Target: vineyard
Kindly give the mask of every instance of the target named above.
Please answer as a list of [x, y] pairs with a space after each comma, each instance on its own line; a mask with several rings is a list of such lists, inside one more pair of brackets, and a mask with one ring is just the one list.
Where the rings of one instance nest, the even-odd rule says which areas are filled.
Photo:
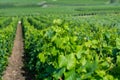
[[[106, 17], [107, 19], [102, 18], [105, 20], [100, 24], [98, 21], [98, 23], [94, 23], [94, 21], [90, 21], [89, 22], [90, 18], [86, 23], [84, 19], [78, 21], [80, 22], [76, 24], [73, 23], [69, 21], [61, 19], [55, 19], [51, 20], [51, 24], [48, 17], [44, 16], [45, 17], [27, 17], [22, 19], [24, 28], [25, 46], [25, 50], [27, 58], [26, 64], [27, 70], [28, 68], [31, 73], [32, 71], [31, 75], [34, 75], [34, 80], [42, 80], [40, 79], [46, 80], [50, 80], [54, 79], [56, 80], [60, 79], [71, 80], [80, 80], [89, 79], [94, 80], [92, 79], [112, 80], [116, 80], [120, 78], [119, 75], [120, 75], [119, 71], [120, 67], [119, 65], [120, 59], [119, 53], [120, 47], [120, 29], [118, 26], [119, 19], [117, 16], [112, 18]], [[114, 23], [110, 22], [111, 23], [108, 23], [109, 21], [115, 19], [113, 18], [117, 19]], [[45, 24], [50, 24], [48, 25]]]
[[0, 22], [0, 78], [2, 75], [2, 73], [8, 63], [7, 60], [10, 55], [11, 50], [13, 46], [13, 42], [15, 34], [16, 26], [17, 22], [17, 18], [13, 19], [15, 18], [7, 18], [1, 17], [0, 20], [1, 24]]
[[[13, 2], [9, 0], [1, 0], [0, 3], [0, 80], [16, 80], [16, 78], [9, 78], [4, 79], [3, 77], [5, 73], [9, 66], [9, 58], [13, 54], [12, 51], [15, 46], [14, 45], [17, 33], [21, 33], [24, 40], [19, 39], [24, 42], [24, 52], [22, 57], [24, 65], [18, 70], [24, 70], [24, 73], [19, 73], [26, 78], [22, 80], [119, 80], [120, 78], [120, 7], [118, 3], [109, 4], [108, 0], [95, 0], [97, 1], [89, 0], [90, 1], [84, 0], [70, 0], [69, 2], [66, 0], [57, 0], [49, 1], [51, 0], [42, 1], [36, 5], [39, 1], [37, 0], [35, 2], [31, 0], [29, 1], [22, 1], [25, 3], [23, 4], [18, 1], [13, 0]], [[17, 32], [19, 27], [23, 28], [21, 32]], [[17, 57], [14, 57], [16, 60], [17, 62]], [[18, 74], [16, 73], [14, 76]], [[16, 65], [18, 64], [13, 64]]]

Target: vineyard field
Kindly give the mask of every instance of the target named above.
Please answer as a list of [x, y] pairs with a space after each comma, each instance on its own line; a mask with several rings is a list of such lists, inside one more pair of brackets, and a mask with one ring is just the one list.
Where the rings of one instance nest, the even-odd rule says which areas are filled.
[[[120, 80], [120, 0], [105, 0], [47, 0], [38, 0], [34, 1], [32, 0], [26, 1], [28, 0], [0, 0], [0, 80], [13, 80], [19, 79], [24, 80]], [[14, 48], [14, 42], [15, 44], [19, 43], [16, 48]], [[10, 62], [12, 59], [13, 60], [12, 69]], [[16, 35], [21, 36], [16, 39]], [[16, 56], [11, 59], [11, 55]], [[13, 48], [15, 49], [16, 49], [13, 54]], [[6, 79], [4, 78], [4, 74], [6, 78]]]
[[14, 39], [16, 27], [17, 22], [17, 18], [13, 19], [15, 18], [2, 18], [4, 17], [0, 18], [0, 23], [1, 21], [0, 26], [1, 24], [0, 29], [0, 78], [1, 78], [3, 70], [5, 70], [6, 65], [8, 64], [7, 60], [10, 55], [13, 45], [13, 41]]
[[[97, 79], [106, 79], [115, 80], [119, 79], [119, 77], [120, 73], [116, 71], [119, 71], [119, 66], [115, 66], [119, 64], [119, 53], [120, 29], [118, 26], [119, 24], [119, 18], [114, 16], [113, 18], [108, 16], [102, 20], [104, 20], [101, 24], [100, 22], [102, 21], [98, 20], [97, 23], [94, 23], [94, 19], [95, 20], [100, 19], [96, 17], [96, 18], [92, 19], [93, 21], [89, 21], [88, 17], [86, 22], [85, 23], [86, 18], [78, 21], [80, 22], [76, 24], [75, 24], [69, 21], [71, 20], [55, 19], [51, 20], [51, 25], [49, 20], [50, 19], [45, 16], [44, 17], [40, 17], [39, 19], [35, 17], [31, 17], [23, 18], [24, 34], [25, 32], [24, 38], [25, 36], [25, 48], [26, 54], [25, 54], [28, 58], [26, 62], [26, 66], [32, 74], [35, 79], [36, 80], [41, 80], [39, 79], [48, 80], [56, 79], [54, 80], [60, 79], [71, 80], [75, 80], [92, 79], [90, 80]], [[114, 19], [114, 18], [118, 19], [115, 22], [111, 21], [112, 22], [108, 23], [109, 21]], [[113, 68], [115, 71], [117, 72], [113, 72]], [[41, 25], [41, 21], [43, 21], [42, 23]], [[78, 24], [81, 23], [83, 24]], [[45, 25], [48, 24], [50, 25]]]

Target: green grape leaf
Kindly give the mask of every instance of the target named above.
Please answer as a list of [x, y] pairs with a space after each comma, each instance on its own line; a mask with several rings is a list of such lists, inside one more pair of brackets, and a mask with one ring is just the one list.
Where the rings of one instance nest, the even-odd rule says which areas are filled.
[[55, 71], [53, 75], [54, 78], [56, 79], [60, 79], [65, 71], [67, 69], [64, 67], [62, 68], [61, 68]]
[[88, 61], [84, 58], [86, 57], [82, 57], [80, 61], [83, 67], [87, 62]]
[[45, 61], [45, 57], [43, 53], [39, 53], [38, 58], [39, 56], [40, 61], [44, 63]]
[[96, 70], [97, 75], [101, 77], [105, 77], [103, 76], [107, 73], [103, 70]]
[[74, 69], [72, 70], [68, 71], [70, 72], [66, 72], [64, 73], [65, 79], [66, 80], [76, 80], [76, 74]]
[[119, 50], [120, 48], [120, 39], [118, 37], [116, 40], [116, 46]]
[[120, 66], [120, 56], [117, 56], [117, 64], [119, 64]]
[[68, 60], [67, 64], [67, 68], [68, 70], [73, 69], [76, 65], [76, 59], [74, 54], [72, 53], [68, 55], [67, 56], [67, 62]]
[[59, 55], [58, 60], [59, 67], [62, 67], [67, 66], [67, 58], [63, 55]]

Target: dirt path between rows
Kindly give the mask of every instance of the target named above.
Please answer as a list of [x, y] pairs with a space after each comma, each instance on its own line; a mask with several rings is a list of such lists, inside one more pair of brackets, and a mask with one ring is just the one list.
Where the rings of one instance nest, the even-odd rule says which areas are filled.
[[8, 58], [8, 62], [9, 62], [5, 72], [4, 73], [3, 78], [2, 76], [2, 80], [25, 80], [24, 76], [22, 74], [25, 72], [22, 70], [23, 64], [23, 59], [22, 59], [24, 51], [23, 44], [22, 28], [21, 23], [20, 22], [19, 24], [18, 22], [16, 34], [14, 42], [14, 47], [13, 45], [12, 53], [9, 59]]

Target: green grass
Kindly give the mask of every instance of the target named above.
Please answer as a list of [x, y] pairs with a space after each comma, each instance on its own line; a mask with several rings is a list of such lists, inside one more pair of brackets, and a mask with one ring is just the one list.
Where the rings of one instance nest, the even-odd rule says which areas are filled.
[[77, 2], [84, 3], [88, 3], [89, 2], [94, 3], [92, 2], [96, 3], [100, 3], [99, 2], [103, 3], [108, 1], [110, 0], [0, 0], [0, 3], [12, 3], [17, 2], [17, 3], [21, 2], [19, 3], [27, 2], [25, 3], [38, 2], [45, 1], [50, 2], [54, 2], [52, 3], [56, 2], [60, 3], [58, 2], [65, 3], [79, 3]]
[[66, 0], [45, 0], [49, 2], [49, 3], [56, 4], [107, 4], [109, 0], [68, 0], [70, 1]]
[[[60, 15], [68, 14], [69, 15], [77, 15], [81, 14], [83, 15], [89, 13], [87, 14], [100, 13], [98, 12], [103, 13], [107, 13], [107, 14], [111, 13], [110, 14], [115, 12], [116, 10], [118, 14], [120, 11], [120, 6], [117, 4], [108, 4], [109, 2], [109, 0], [68, 0], [70, 1], [66, 0], [11, 0], [13, 1], [9, 0], [0, 0], [0, 16], [15, 16], [32, 15], [45, 15], [49, 14]], [[40, 3], [41, 3], [41, 5], [37, 5]], [[82, 11], [80, 10], [83, 9]], [[42, 3], [43, 1], [43, 5]]]
[[22, 3], [20, 4], [29, 3], [33, 3], [43, 1], [41, 0], [0, 0], [0, 3]]

